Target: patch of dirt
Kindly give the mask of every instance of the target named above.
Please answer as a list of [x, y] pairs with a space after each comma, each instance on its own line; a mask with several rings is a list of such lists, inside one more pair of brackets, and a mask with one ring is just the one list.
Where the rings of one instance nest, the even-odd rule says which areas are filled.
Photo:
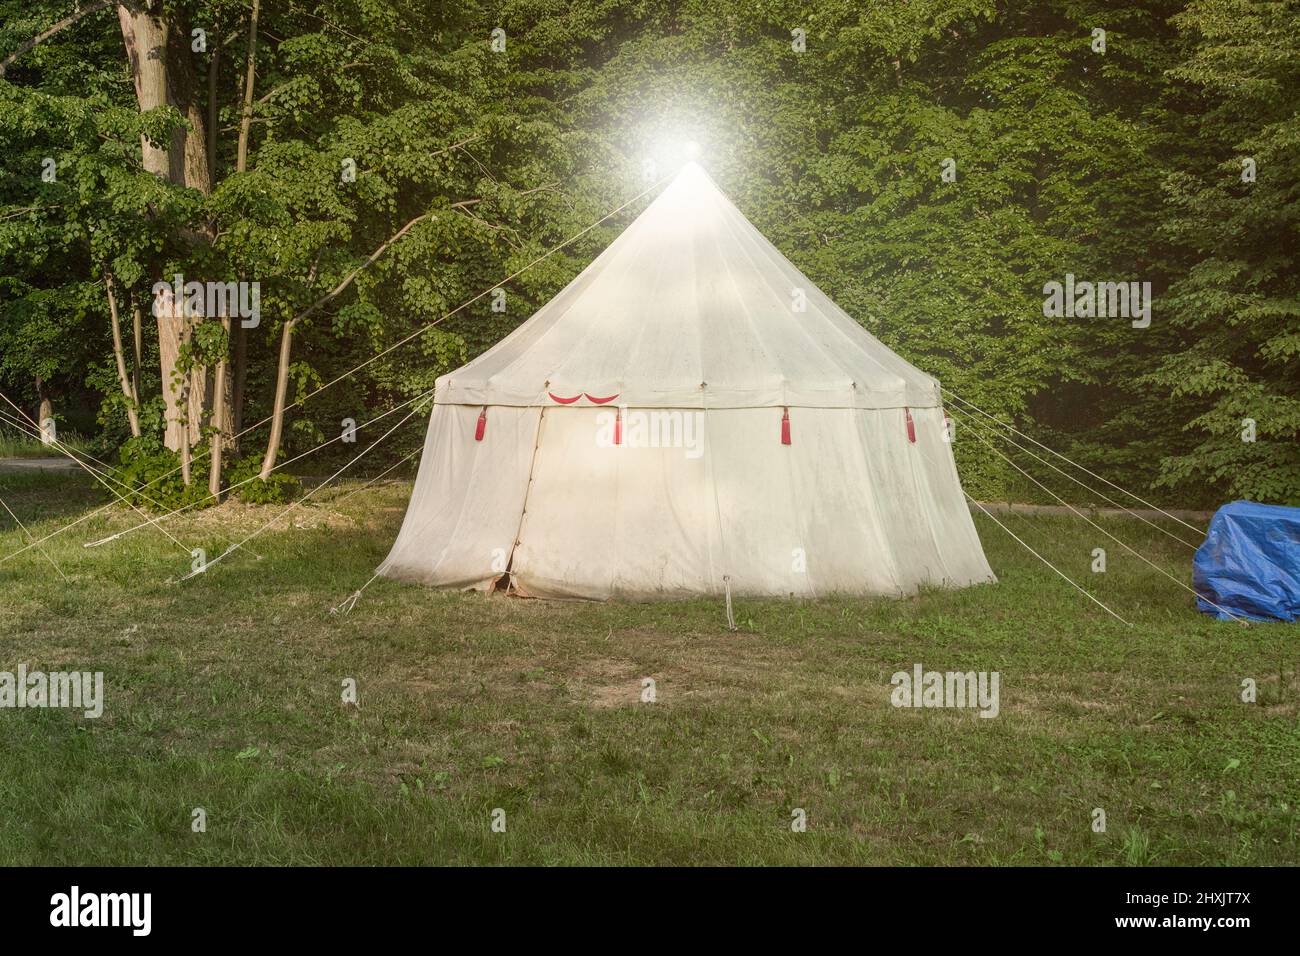
[[591, 706], [601, 709], [630, 705], [641, 705], [642, 679], [636, 678], [620, 682], [602, 686], [597, 686], [590, 689], [591, 698], [589, 702]]
[[577, 693], [575, 702], [602, 709], [641, 703], [642, 681], [645, 677], [651, 677], [658, 683], [661, 679], [660, 674], [639, 674], [634, 662], [623, 660], [596, 659], [583, 661], [581, 666], [572, 671], [570, 679]]
[[43, 457], [39, 458], [6, 458], [0, 459], [0, 472], [8, 472], [25, 473], [44, 471], [71, 472], [77, 472], [81, 467], [74, 461], [68, 458]]
[[1118, 709], [1119, 705], [1111, 702], [1106, 702], [1087, 699], [1072, 695], [1063, 695], [1060, 699], [1080, 707], [1086, 710], [1097, 710], [1105, 712], [1109, 712]]
[[[255, 530], [285, 512], [289, 504], [250, 504], [234, 499], [230, 499], [215, 507], [187, 513], [187, 525], [196, 530], [211, 530], [228, 533], [233, 529]], [[330, 509], [327, 501], [319, 504], [309, 500], [306, 504], [292, 509], [269, 530], [284, 530], [289, 527], [306, 530], [333, 528], [355, 528], [360, 523], [355, 518]]]
[[1266, 714], [1270, 716], [1294, 716], [1300, 713], [1300, 705], [1293, 703], [1272, 703], [1274, 704], [1264, 704], [1263, 709]]

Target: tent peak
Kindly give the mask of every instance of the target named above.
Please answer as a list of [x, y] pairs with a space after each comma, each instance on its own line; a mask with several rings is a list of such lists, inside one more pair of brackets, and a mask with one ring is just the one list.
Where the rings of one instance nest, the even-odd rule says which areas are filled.
[[674, 180], [699, 177], [712, 181], [708, 174], [700, 164], [694, 160], [689, 160], [683, 164]]
[[670, 183], [667, 191], [679, 196], [686, 198], [721, 193], [714, 181], [700, 164], [692, 160], [684, 164]]

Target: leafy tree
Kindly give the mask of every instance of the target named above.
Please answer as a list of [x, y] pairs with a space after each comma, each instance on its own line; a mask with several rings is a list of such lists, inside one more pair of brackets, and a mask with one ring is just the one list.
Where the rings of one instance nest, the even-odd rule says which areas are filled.
[[1187, 267], [1169, 291], [1167, 302], [1182, 335], [1179, 345], [1148, 377], [1180, 413], [1196, 444], [1162, 461], [1162, 482], [1178, 487], [1208, 482], [1234, 496], [1300, 505], [1300, 295], [1300, 277], [1296, 269], [1297, 237], [1300, 233], [1300, 60], [1300, 11], [1294, 4], [1229, 0], [1197, 0], [1173, 19], [1190, 46], [1186, 57], [1170, 73], [1185, 86], [1179, 106], [1196, 149], [1171, 172], [1166, 183], [1168, 214], [1163, 230]]
[[[1200, 503], [1225, 493], [1300, 501], [1296, 356], [1296, 10], [1287, 4], [1230, 0], [1038, 0], [1028, 5], [979, 0], [809, 0], [493, 0], [441, 6], [402, 0], [140, 0], [68, 11], [61, 0], [0, 1], [0, 144], [8, 160], [0, 178], [0, 379], [32, 398], [35, 386], [96, 389], [107, 434], [119, 440], [138, 427], [131, 462], [171, 460], [158, 447], [171, 447], [188, 479], [205, 473], [218, 491], [225, 468], [265, 478], [286, 456], [338, 435], [343, 420], [429, 391], [435, 378], [498, 341], [579, 272], [646, 203], [683, 155], [672, 141], [697, 140], [710, 173], [773, 243], [867, 329], [951, 388], [959, 464], [975, 493], [1018, 493], [1018, 474], [977, 441], [963, 440], [961, 398], [1038, 434], [1107, 476]], [[1095, 281], [1149, 281], [1157, 297], [1149, 328], [1125, 319], [1046, 317], [1043, 285], [1069, 273]], [[173, 277], [258, 284], [260, 323], [204, 313], [170, 327], [151, 316], [154, 282]], [[392, 443], [394, 456], [416, 447], [415, 428]], [[1256, 419], [1259, 441], [1241, 442], [1241, 419]], [[623, 215], [583, 229], [642, 191]], [[39, 177], [45, 156], [56, 158], [57, 180]], [[514, 273], [503, 298], [481, 294]], [[356, 449], [335, 443], [321, 453], [349, 458]], [[1256, 181], [1240, 180], [1245, 157], [1256, 163]]]

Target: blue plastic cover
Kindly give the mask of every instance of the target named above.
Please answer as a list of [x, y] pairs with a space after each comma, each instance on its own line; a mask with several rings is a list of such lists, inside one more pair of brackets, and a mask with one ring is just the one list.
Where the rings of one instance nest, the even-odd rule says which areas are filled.
[[1198, 596], [1198, 609], [1224, 620], [1232, 616], [1215, 609], [1207, 600], [1239, 616], [1256, 620], [1294, 622], [1300, 615], [1300, 508], [1260, 504], [1247, 501], [1236, 501], [1221, 507], [1214, 515], [1205, 541], [1195, 554], [1193, 565], [1193, 584]]

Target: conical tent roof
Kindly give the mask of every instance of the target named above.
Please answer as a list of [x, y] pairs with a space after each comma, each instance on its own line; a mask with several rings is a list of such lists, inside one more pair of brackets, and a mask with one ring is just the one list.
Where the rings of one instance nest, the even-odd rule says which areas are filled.
[[941, 404], [938, 382], [897, 356], [841, 310], [789, 261], [727, 199], [699, 165], [691, 162], [644, 212], [564, 290], [513, 333], [471, 363], [437, 380], [437, 402], [449, 404], [544, 406], [575, 396], [617, 397], [617, 404], [632, 407], [721, 408], [773, 407], [871, 408], [932, 407]]

